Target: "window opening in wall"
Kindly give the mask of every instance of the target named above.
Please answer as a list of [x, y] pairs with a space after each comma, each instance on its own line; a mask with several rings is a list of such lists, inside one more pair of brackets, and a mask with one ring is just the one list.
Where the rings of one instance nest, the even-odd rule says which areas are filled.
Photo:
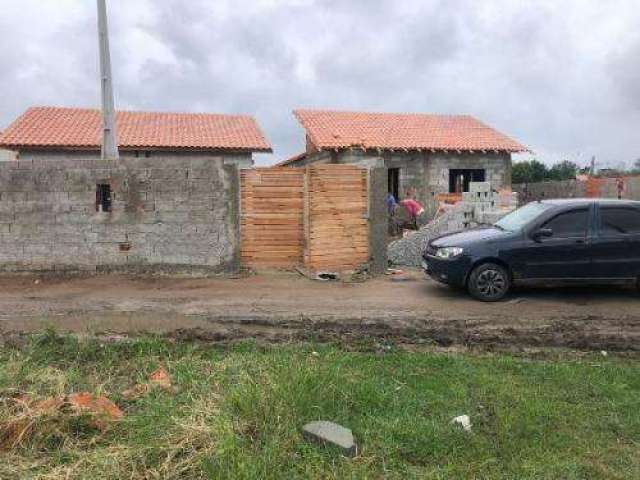
[[483, 169], [449, 169], [449, 193], [453, 193], [458, 194], [469, 191], [469, 183], [474, 182], [484, 182], [486, 177], [486, 171]]
[[111, 188], [109, 184], [97, 184], [96, 191], [96, 212], [110, 212], [111, 210], [112, 199], [111, 192]]
[[150, 158], [151, 154], [151, 152], [149, 151], [145, 151], [145, 158]]
[[392, 194], [396, 200], [400, 200], [399, 197], [399, 174], [400, 168], [388, 168], [388, 193]]

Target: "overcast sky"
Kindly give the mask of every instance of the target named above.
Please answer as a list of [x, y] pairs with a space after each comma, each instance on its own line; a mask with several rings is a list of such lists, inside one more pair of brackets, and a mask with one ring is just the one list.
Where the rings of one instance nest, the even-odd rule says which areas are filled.
[[[293, 108], [306, 107], [377, 111], [471, 114], [529, 146], [545, 163], [567, 158], [585, 165], [593, 154], [604, 164], [626, 163], [640, 157], [640, 0], [542, 0], [538, 1], [498, 0], [108, 0], [112, 55], [117, 108], [159, 111], [242, 113], [255, 115], [274, 147], [275, 155], [259, 159], [267, 164], [302, 150], [304, 134], [290, 113]], [[30, 105], [99, 106], [99, 91], [95, 0], [0, 0], [0, 130]]]

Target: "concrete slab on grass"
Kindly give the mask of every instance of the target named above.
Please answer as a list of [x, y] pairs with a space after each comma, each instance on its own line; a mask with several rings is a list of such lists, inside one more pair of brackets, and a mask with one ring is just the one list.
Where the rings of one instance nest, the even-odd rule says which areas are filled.
[[351, 430], [329, 421], [317, 421], [306, 424], [303, 428], [303, 437], [308, 440], [325, 445], [328, 444], [333, 445], [341, 449], [345, 455], [352, 456], [356, 454], [356, 445]]

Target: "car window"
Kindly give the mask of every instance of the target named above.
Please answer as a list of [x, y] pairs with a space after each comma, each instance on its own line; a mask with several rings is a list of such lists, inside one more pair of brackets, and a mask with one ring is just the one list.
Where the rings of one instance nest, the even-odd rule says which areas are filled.
[[640, 210], [631, 208], [609, 207], [601, 207], [600, 233], [607, 235], [640, 234]]
[[512, 212], [494, 224], [503, 230], [514, 231], [519, 230], [528, 224], [542, 213], [552, 207], [547, 204], [539, 202], [532, 202]]
[[557, 215], [543, 225], [542, 228], [547, 228], [552, 230], [553, 232], [552, 238], [569, 238], [582, 237], [586, 236], [589, 218], [589, 213], [588, 209], [581, 209], [567, 212]]

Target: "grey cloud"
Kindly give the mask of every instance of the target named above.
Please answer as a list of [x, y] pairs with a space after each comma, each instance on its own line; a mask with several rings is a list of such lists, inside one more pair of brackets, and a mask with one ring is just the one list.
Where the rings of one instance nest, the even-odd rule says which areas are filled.
[[[109, 2], [117, 102], [122, 107], [152, 110], [202, 111], [255, 114], [277, 150], [273, 161], [303, 149], [303, 132], [291, 115], [292, 108], [307, 107], [472, 114], [537, 150], [544, 161], [567, 158], [587, 160], [593, 153], [604, 161], [630, 160], [640, 155], [640, 137], [635, 133], [640, 119], [640, 41], [634, 35], [640, 14], [631, 0], [621, 0], [609, 8], [598, 0], [512, 2], [507, 0], [405, 0], [321, 0], [266, 2], [247, 0], [208, 1], [204, 0], [113, 0]], [[37, 0], [0, 0], [11, 8], [0, 20], [3, 41], [0, 45], [1, 128], [31, 104], [97, 105], [98, 99], [94, 2], [68, 1], [57, 13], [48, 7], [46, 20], [38, 17], [43, 5]]]

